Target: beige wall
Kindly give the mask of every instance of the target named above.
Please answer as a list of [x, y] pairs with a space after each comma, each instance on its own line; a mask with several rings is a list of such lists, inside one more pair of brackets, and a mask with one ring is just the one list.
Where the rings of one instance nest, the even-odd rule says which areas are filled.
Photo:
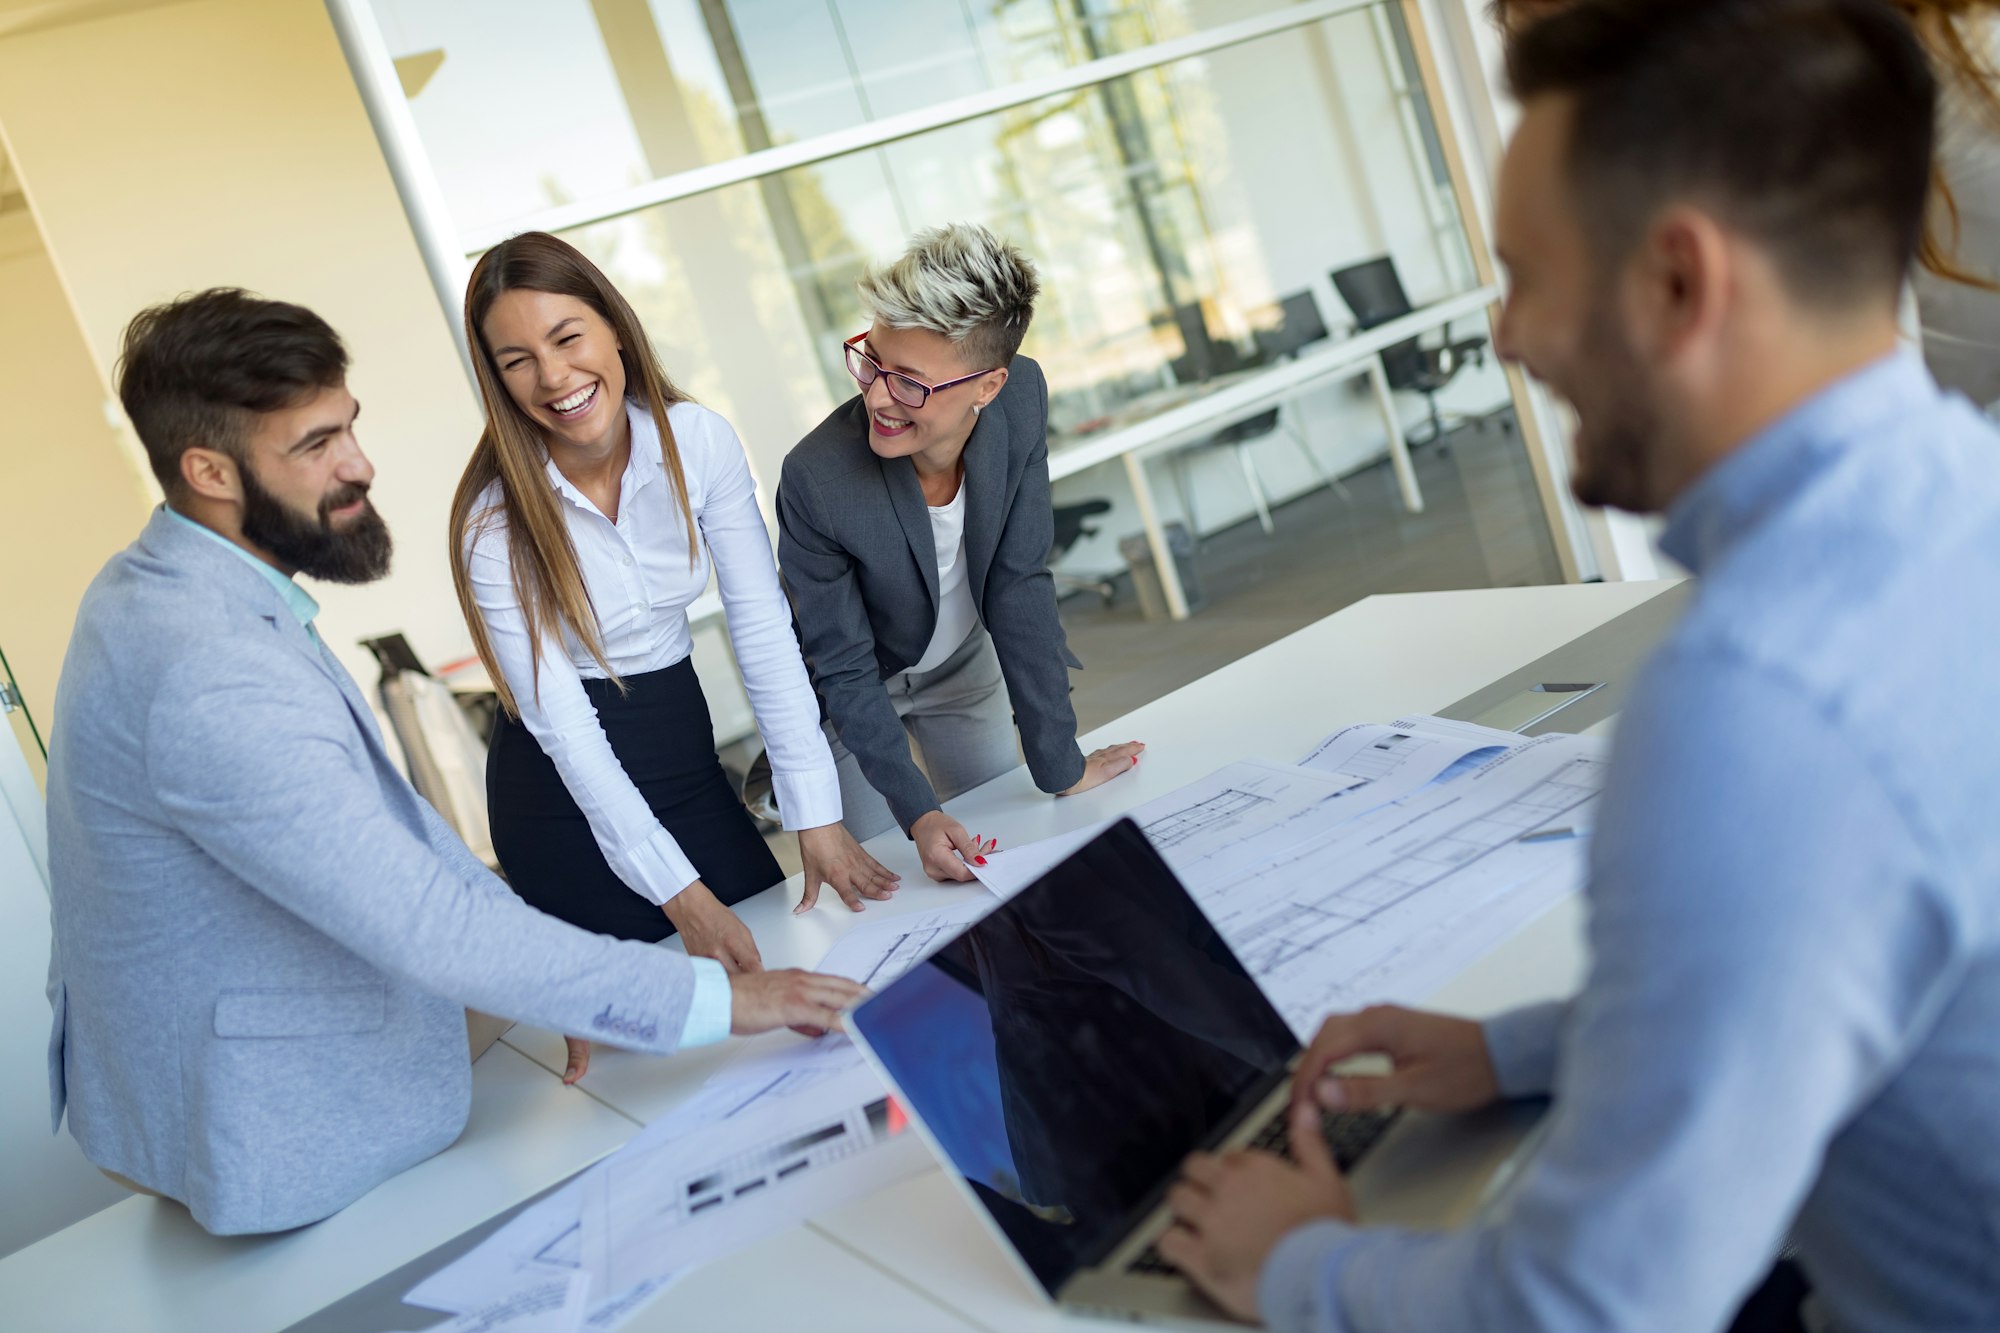
[[8, 404], [0, 434], [0, 642], [22, 688], [30, 712], [46, 735], [60, 664], [79, 600], [96, 569], [143, 523], [150, 498], [104, 411], [106, 391], [29, 215], [17, 209], [0, 216], [0, 400]]
[[356, 639], [399, 628], [433, 662], [461, 655], [469, 644], [443, 559], [449, 495], [478, 430], [475, 402], [329, 20], [318, 0], [192, 0], [0, 39], [0, 122], [98, 366], [112, 366], [122, 325], [141, 307], [184, 291], [227, 283], [314, 307], [344, 335], [354, 362], [349, 382], [364, 406], [361, 440], [379, 470], [374, 497], [399, 541], [392, 577], [362, 590], [315, 585], [326, 638], [365, 685], [377, 674]]

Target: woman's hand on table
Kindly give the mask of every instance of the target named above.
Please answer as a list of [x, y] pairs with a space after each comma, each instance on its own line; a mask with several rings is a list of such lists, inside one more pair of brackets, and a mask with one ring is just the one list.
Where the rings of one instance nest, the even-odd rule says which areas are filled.
[[839, 822], [798, 831], [798, 839], [803, 869], [802, 896], [793, 914], [808, 912], [816, 905], [822, 884], [830, 884], [851, 912], [864, 910], [863, 899], [886, 900], [899, 886], [899, 877], [866, 852]]
[[1084, 773], [1077, 783], [1056, 794], [1060, 796], [1078, 795], [1135, 768], [1146, 747], [1142, 742], [1133, 741], [1100, 748], [1086, 756]]
[[909, 830], [924, 869], [931, 878], [943, 882], [971, 882], [975, 877], [970, 866], [983, 862], [983, 857], [997, 848], [997, 839], [985, 839], [967, 832], [963, 825], [940, 810], [933, 810], [920, 817]]
[[713, 959], [733, 974], [762, 971], [761, 957], [750, 931], [730, 908], [721, 903], [701, 881], [696, 880], [663, 905], [663, 911], [679, 933], [689, 955]]

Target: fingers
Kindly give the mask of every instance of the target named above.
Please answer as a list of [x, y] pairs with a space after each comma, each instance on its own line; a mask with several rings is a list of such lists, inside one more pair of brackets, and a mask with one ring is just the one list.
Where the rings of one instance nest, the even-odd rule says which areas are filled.
[[1139, 757], [1145, 750], [1145, 744], [1138, 742], [1126, 742], [1100, 748], [1088, 756], [1088, 761], [1102, 764], [1112, 773], [1122, 772], [1136, 765]]
[[813, 864], [807, 863], [804, 870], [801, 899], [792, 911], [794, 915], [801, 915], [812, 910], [816, 906], [822, 882], [822, 878]]
[[[1316, 1095], [1331, 1065], [1361, 1053], [1384, 1051], [1390, 1048], [1400, 1011], [1388, 1006], [1376, 1006], [1354, 1013], [1329, 1017], [1312, 1040], [1295, 1071], [1292, 1099], [1294, 1106], [1319, 1100]], [[1329, 1104], [1329, 1109], [1339, 1109], [1338, 1104]]]
[[1338, 1168], [1324, 1134], [1319, 1109], [1311, 1103], [1294, 1103], [1291, 1109], [1291, 1140], [1293, 1161], [1301, 1168], [1312, 1175], [1339, 1175]]
[[1183, 1272], [1200, 1281], [1205, 1280], [1209, 1272], [1209, 1257], [1195, 1230], [1183, 1222], [1178, 1222], [1163, 1233], [1156, 1244], [1161, 1256]]
[[978, 865], [983, 864], [985, 852], [992, 850], [997, 844], [996, 840], [984, 839], [974, 834], [968, 834], [961, 826], [953, 825], [946, 830], [953, 848], [967, 864]]
[[951, 835], [947, 833], [945, 837], [929, 844], [922, 850], [921, 857], [927, 873], [935, 880], [947, 882], [969, 882], [975, 877]]
[[1184, 1179], [1204, 1188], [1212, 1188], [1221, 1180], [1224, 1169], [1222, 1159], [1218, 1156], [1208, 1153], [1196, 1153], [1189, 1156], [1183, 1164], [1182, 1172]]
[[565, 1086], [574, 1085], [587, 1071], [590, 1058], [590, 1045], [589, 1040], [566, 1036], [567, 1062], [562, 1081]]
[[790, 1011], [785, 1015], [787, 1026], [806, 1027], [827, 1031], [837, 1030], [841, 1025], [842, 1011], [869, 995], [866, 988], [848, 979], [824, 974], [796, 972], [787, 977], [795, 988], [788, 998]]
[[1314, 1085], [1314, 1102], [1329, 1111], [1369, 1111], [1405, 1105], [1410, 1100], [1409, 1080], [1400, 1074], [1325, 1076]]
[[869, 995], [866, 988], [845, 978], [790, 969], [738, 978], [732, 981], [731, 1031], [743, 1036], [780, 1027], [790, 1027], [813, 1035], [840, 1028], [841, 1011]]

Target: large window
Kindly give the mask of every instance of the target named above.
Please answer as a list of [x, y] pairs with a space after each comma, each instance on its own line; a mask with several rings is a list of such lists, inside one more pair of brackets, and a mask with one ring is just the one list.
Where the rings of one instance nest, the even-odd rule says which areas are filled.
[[[1177, 460], [1156, 504], [1119, 450], [1120, 432], [1176, 410], [1195, 427], [1147, 445], [1156, 459], [1242, 421], [1199, 421], [1204, 396], [1253, 383], [1388, 318], [1380, 308], [1357, 309], [1334, 275], [1373, 263], [1418, 311], [1456, 300], [1457, 323], [1427, 330], [1429, 343], [1478, 337], [1486, 301], [1401, 3], [1343, 0], [392, 0], [372, 0], [461, 253], [527, 227], [553, 228], [598, 260], [642, 314], [674, 379], [735, 422], [767, 487], [790, 446], [854, 389], [840, 365], [840, 340], [864, 327], [853, 284], [866, 262], [895, 255], [917, 228], [960, 219], [982, 222], [1018, 242], [1040, 264], [1045, 291], [1024, 351], [1044, 365], [1051, 387], [1051, 448], [1059, 495], [1105, 494], [1115, 506], [1100, 539], [1077, 546], [1071, 563], [1103, 569], [1119, 561], [1112, 542], [1151, 514], [1212, 533], [1274, 503], [1399, 453], [1398, 424], [1417, 428], [1433, 409], [1507, 413], [1511, 387], [1490, 359], [1462, 370], [1430, 401], [1384, 351], [1373, 396], [1365, 364], [1333, 369], [1274, 398], [1288, 446], [1244, 459], [1201, 448]], [[1534, 529], [1473, 581], [1526, 583], [1561, 577], [1532, 481], [1504, 522]], [[1528, 453], [1515, 435], [1507, 446], [1522, 477]], [[1399, 496], [1418, 506], [1413, 473]]]

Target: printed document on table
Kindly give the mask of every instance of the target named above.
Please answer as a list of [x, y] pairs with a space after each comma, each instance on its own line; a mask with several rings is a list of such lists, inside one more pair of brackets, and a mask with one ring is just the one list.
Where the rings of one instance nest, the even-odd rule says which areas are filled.
[[1321, 741], [1299, 761], [1301, 766], [1350, 779], [1364, 786], [1380, 785], [1374, 805], [1401, 798], [1436, 780], [1456, 775], [1452, 771], [1469, 760], [1484, 760], [1527, 742], [1520, 734], [1422, 714], [1384, 724], [1359, 724], [1341, 728]]
[[[516, 1218], [466, 1255], [411, 1290], [407, 1302], [455, 1313], [483, 1308], [516, 1288], [571, 1271], [588, 1275], [595, 1297], [586, 1327], [596, 1333], [615, 1327], [684, 1270], [744, 1246], [812, 1214], [919, 1173], [931, 1164], [920, 1140], [905, 1132], [878, 1079], [846, 1037], [835, 1032], [812, 1040], [784, 1034], [762, 1039], [718, 1071], [684, 1104], [654, 1122], [623, 1148]], [[830, 949], [818, 968], [879, 987], [992, 907], [976, 899], [950, 907], [860, 921]]]
[[[1578, 840], [1520, 842], [1523, 835], [1547, 829], [1589, 827], [1607, 766], [1606, 746], [1596, 739], [1549, 734], [1509, 750], [1472, 773], [1300, 838], [1296, 823], [1268, 815], [1257, 828], [1247, 816], [1230, 842], [1190, 856], [1186, 847], [1161, 847], [1164, 856], [1303, 1040], [1326, 1014], [1381, 1002], [1413, 1002], [1519, 927], [1518, 915], [1478, 910], [1526, 882], [1537, 885], [1538, 910], [1582, 885]], [[1167, 827], [1243, 785], [1228, 770], [1134, 812], [1143, 828]]]
[[531, 1276], [522, 1286], [507, 1295], [431, 1329], [427, 1333], [578, 1333], [584, 1326], [586, 1303], [591, 1283], [588, 1273], [550, 1269]]
[[[1233, 764], [1129, 812], [1303, 1039], [1327, 1013], [1374, 1003], [1416, 1001], [1583, 882], [1582, 841], [1518, 842], [1522, 834], [1561, 826], [1587, 830], [1606, 766], [1606, 745], [1595, 739], [1551, 734], [1493, 752], [1482, 729], [1468, 728], [1454, 742], [1400, 773], [1416, 790], [1389, 804], [1373, 803], [1386, 783], [1354, 787], [1346, 775], [1252, 762]], [[1017, 893], [1103, 829], [1097, 826], [990, 856], [975, 872], [998, 895]], [[1447, 784], [1431, 779], [1482, 748], [1495, 755]], [[1355, 734], [1341, 743], [1353, 750], [1371, 742]]]
[[[1319, 742], [1296, 766], [1255, 764], [1270, 773], [1293, 774], [1303, 769], [1324, 780], [1322, 784], [1295, 790], [1313, 809], [1312, 820], [1328, 822], [1353, 817], [1408, 796], [1433, 783], [1458, 776], [1527, 740], [1518, 734], [1447, 719], [1419, 715], [1385, 724], [1358, 724], [1341, 728]], [[985, 865], [971, 867], [978, 880], [1000, 898], [1012, 897], [1105, 829], [1111, 821], [1102, 821], [1061, 835], [988, 854]], [[1210, 824], [1226, 837], [1227, 809], [1210, 812], [1224, 821]]]

